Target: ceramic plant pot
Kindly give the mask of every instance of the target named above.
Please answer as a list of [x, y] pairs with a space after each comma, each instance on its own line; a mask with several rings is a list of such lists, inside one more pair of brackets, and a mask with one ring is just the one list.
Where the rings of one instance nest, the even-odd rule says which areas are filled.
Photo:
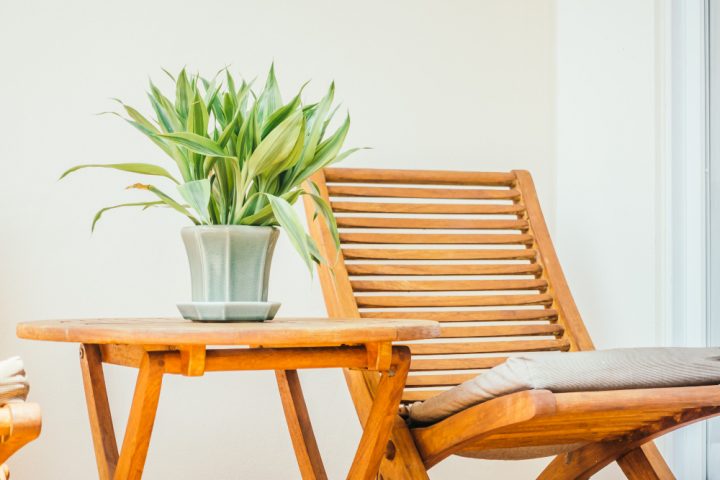
[[273, 252], [280, 231], [274, 227], [218, 225], [184, 227], [181, 232], [189, 260], [191, 277], [192, 303], [178, 305], [184, 316], [193, 320], [210, 321], [267, 320], [272, 318], [280, 305], [267, 300], [269, 274]]

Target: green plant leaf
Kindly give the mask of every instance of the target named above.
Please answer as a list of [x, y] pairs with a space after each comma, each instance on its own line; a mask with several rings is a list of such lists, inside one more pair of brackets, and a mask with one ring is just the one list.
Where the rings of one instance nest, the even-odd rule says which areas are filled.
[[325, 200], [319, 194], [306, 192], [312, 199], [316, 208], [316, 212], [319, 212], [325, 220], [334, 242], [337, 253], [340, 251], [340, 242], [338, 229], [334, 214], [331, 208]]
[[299, 184], [317, 171], [332, 163], [336, 158], [338, 153], [341, 148], [349, 129], [350, 123], [349, 114], [344, 122], [333, 135], [319, 145], [316, 152], [314, 159], [301, 170], [295, 178], [293, 184]]
[[282, 122], [260, 142], [247, 161], [247, 165], [248, 177], [253, 177], [264, 173], [286, 159], [293, 149], [295, 145], [303, 124], [303, 116], [301, 111], [296, 111]]
[[189, 107], [192, 97], [190, 93], [192, 89], [188, 80], [185, 68], [183, 68], [178, 76], [176, 83], [176, 90], [175, 109], [181, 120], [187, 119]]
[[256, 146], [255, 140], [256, 136], [255, 134], [256, 120], [257, 104], [255, 104], [242, 125], [238, 134], [236, 142], [236, 155], [241, 165], [244, 165], [245, 161], [252, 153]]
[[152, 185], [137, 183], [127, 187], [127, 189], [136, 189], [149, 191], [158, 197], [164, 203], [189, 218], [195, 225], [199, 225], [200, 223], [187, 209], [187, 208], [176, 201], [171, 197]]
[[368, 150], [372, 148], [368, 147], [356, 147], [347, 150], [339, 154], [333, 159], [329, 162], [324, 165], [323, 168], [327, 167], [331, 165], [339, 162], [343, 160], [354, 153], [361, 150]]
[[182, 125], [173, 106], [171, 101], [165, 96], [160, 91], [151, 81], [150, 84], [151, 91], [147, 94], [150, 99], [152, 107], [156, 114], [159, 123], [166, 132], [178, 131], [182, 130]]
[[200, 216], [205, 223], [210, 223], [210, 219], [209, 206], [211, 194], [211, 183], [209, 179], [203, 179], [185, 183], [176, 187], [183, 198]]
[[261, 138], [265, 138], [269, 133], [296, 110], [301, 106], [301, 99], [300, 97], [302, 90], [307, 83], [301, 87], [301, 92], [296, 95], [290, 103], [278, 109], [273, 113], [264, 121], [261, 132]]
[[234, 158], [229, 155], [216, 143], [211, 139], [189, 132], [173, 132], [175, 133], [160, 134], [159, 136], [186, 148], [192, 152], [201, 154], [229, 158]]
[[312, 268], [313, 260], [309, 250], [306, 233], [295, 212], [290, 204], [283, 198], [270, 195], [266, 195], [271, 206], [275, 217], [280, 225], [286, 232], [293, 246], [301, 256], [312, 275]]
[[102, 168], [113, 169], [128, 172], [156, 176], [166, 177], [176, 183], [179, 183], [167, 170], [159, 166], [143, 163], [121, 163], [117, 164], [87, 164], [75, 166], [67, 170], [61, 175], [59, 179], [62, 179], [69, 174], [81, 169], [90, 168]]
[[105, 212], [118, 208], [142, 206], [144, 210], [150, 207], [164, 204], [164, 201], [154, 201], [150, 202], [137, 202], [120, 204], [111, 206], [105, 207], [99, 210], [95, 215], [92, 223], [91, 230], [93, 233], [97, 223]]
[[[273, 224], [274, 216], [271, 205], [268, 203], [258, 210], [253, 214], [249, 214], [252, 202], [256, 197], [268, 195], [265, 193], [257, 193], [252, 194], [242, 209], [238, 210], [238, 214], [234, 220], [234, 224], [249, 225], [266, 225], [269, 223]], [[287, 192], [279, 196], [292, 205], [295, 203], [303, 191], [299, 189]]]
[[311, 114], [308, 119], [307, 141], [306, 140], [302, 156], [302, 164], [306, 165], [314, 159], [317, 147], [322, 137], [323, 126], [324, 122], [333, 100], [334, 96], [334, 82], [333, 82], [324, 98], [319, 103], [316, 108]]
[[270, 68], [264, 88], [257, 100], [258, 108], [258, 120], [261, 125], [264, 123], [265, 119], [282, 106], [282, 100], [274, 69], [274, 62]]

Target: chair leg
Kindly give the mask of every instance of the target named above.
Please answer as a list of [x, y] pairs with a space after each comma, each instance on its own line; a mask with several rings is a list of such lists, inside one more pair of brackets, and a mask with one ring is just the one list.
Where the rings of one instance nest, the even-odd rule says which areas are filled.
[[609, 441], [597, 443], [591, 443], [572, 451], [557, 456], [538, 477], [538, 480], [586, 480], [616, 459], [632, 448], [627, 446], [626, 442], [618, 442]]
[[363, 433], [347, 479], [353, 479], [370, 480], [375, 478], [383, 458], [387, 453], [387, 441], [377, 439], [388, 439], [398, 417], [397, 406], [402, 395], [409, 370], [410, 360], [410, 353], [408, 347], [393, 347], [392, 363], [389, 371], [383, 372], [377, 387], [375, 398], [363, 426]]
[[[426, 468], [418, 451], [413, 438], [406, 423], [398, 416], [395, 420], [385, 456], [381, 461], [380, 476], [383, 480], [403, 480], [407, 479], [420, 480], [429, 480]], [[345, 369], [344, 374], [361, 425], [365, 426], [377, 387], [379, 376], [376, 372], [371, 372]]]
[[298, 375], [297, 370], [276, 370], [276, 377], [284, 411], [293, 446], [303, 480], [327, 480], [327, 475], [325, 471], [308, 413]]
[[114, 475], [118, 458], [118, 451], [114, 429], [112, 421], [102, 363], [101, 353], [98, 345], [88, 344], [80, 346], [80, 360], [86, 400], [99, 477], [102, 480], [111, 480]]
[[115, 480], [139, 480], [142, 476], [159, 400], [164, 370], [164, 354], [160, 352], [147, 352], [141, 362], [130, 412], [122, 447], [114, 477]]
[[633, 480], [674, 480], [675, 477], [657, 448], [654, 443], [650, 442], [632, 450], [618, 459], [617, 462], [628, 479]]

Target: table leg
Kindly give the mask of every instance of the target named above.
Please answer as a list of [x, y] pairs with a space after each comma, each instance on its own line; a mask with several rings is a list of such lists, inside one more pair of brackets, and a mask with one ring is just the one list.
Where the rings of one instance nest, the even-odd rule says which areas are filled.
[[327, 476], [323, 464], [312, 427], [304, 398], [297, 371], [293, 370], [276, 370], [276, 377], [284, 411], [293, 446], [303, 480], [326, 480]]
[[94, 447], [98, 471], [100, 480], [112, 480], [118, 460], [118, 450], [108, 399], [102, 364], [101, 352], [98, 345], [87, 344], [80, 347], [80, 359], [84, 388]]
[[115, 480], [136, 480], [141, 479], [156, 414], [164, 371], [164, 352], [147, 352], [142, 358], [140, 366], [126, 431], [120, 455], [114, 477]]
[[369, 480], [376, 478], [384, 454], [386, 450], [393, 424], [398, 414], [398, 408], [406, 382], [410, 364], [410, 352], [408, 347], [396, 346], [392, 348], [392, 357], [390, 370], [382, 373], [371, 409], [364, 427], [362, 436], [347, 479], [356, 479]]

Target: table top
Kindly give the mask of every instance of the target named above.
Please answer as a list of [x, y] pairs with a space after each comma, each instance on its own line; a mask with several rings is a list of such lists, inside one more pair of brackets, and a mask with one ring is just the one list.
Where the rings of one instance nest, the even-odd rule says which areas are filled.
[[102, 318], [100, 319], [53, 320], [25, 322], [17, 325], [17, 336], [25, 339], [96, 344], [157, 345], [213, 345], [302, 346], [359, 344], [432, 338], [441, 335], [438, 322], [427, 320], [389, 319], [327, 318], [279, 318], [266, 322], [208, 323], [194, 322], [179, 318]]

